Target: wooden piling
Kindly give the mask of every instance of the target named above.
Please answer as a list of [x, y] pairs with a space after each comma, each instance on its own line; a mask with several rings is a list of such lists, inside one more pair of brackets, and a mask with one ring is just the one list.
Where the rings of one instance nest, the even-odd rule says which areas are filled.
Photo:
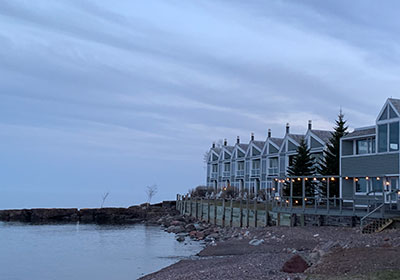
[[201, 203], [200, 208], [201, 213], [200, 214], [200, 221], [203, 221], [203, 198], [201, 198], [200, 203]]
[[208, 198], [207, 203], [207, 223], [210, 223], [210, 198]]
[[222, 203], [222, 220], [221, 224], [222, 222], [222, 227], [225, 227], [225, 213], [226, 215], [225, 210], [226, 210], [225, 207], [225, 198], [223, 198]]
[[243, 227], [243, 202], [241, 197], [240, 199], [240, 210], [239, 217], [240, 223], [240, 227]]
[[230, 227], [233, 227], [233, 198], [231, 198], [230, 203], [230, 223], [229, 221]]
[[257, 217], [258, 219], [257, 214], [257, 199], [255, 199], [254, 206], [254, 226], [256, 229], [257, 225]]
[[214, 225], [217, 225], [217, 198], [215, 198], [214, 203]]
[[246, 203], [247, 212], [246, 221], [246, 227], [249, 227], [250, 225], [249, 217], [250, 213], [249, 204], [249, 198], [248, 196]]

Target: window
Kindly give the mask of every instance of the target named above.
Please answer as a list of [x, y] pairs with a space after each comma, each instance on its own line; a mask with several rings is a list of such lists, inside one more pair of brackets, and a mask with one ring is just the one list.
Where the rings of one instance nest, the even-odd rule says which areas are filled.
[[230, 170], [230, 163], [225, 163], [224, 166], [224, 170], [225, 172], [229, 172]]
[[384, 125], [378, 125], [378, 146], [378, 151], [381, 152], [387, 152], [388, 135], [388, 125], [386, 124], [382, 124]]
[[356, 183], [356, 192], [362, 193], [366, 193], [367, 191], [367, 180], [363, 178], [360, 178]]
[[356, 192], [359, 193], [368, 193], [370, 192], [381, 193], [383, 189], [383, 180], [376, 177], [372, 177], [374, 178], [369, 178], [368, 180], [365, 178], [359, 178], [356, 182]]
[[259, 169], [260, 167], [260, 160], [253, 160], [252, 163], [252, 169]]
[[378, 138], [379, 136], [378, 143], [378, 151], [381, 152], [388, 152], [399, 151], [399, 122], [393, 122], [391, 123], [378, 125]]
[[382, 192], [383, 186], [383, 181], [381, 180], [376, 179], [378, 178], [372, 178], [370, 183], [371, 187], [371, 191], [380, 192]]
[[389, 151], [398, 151], [399, 149], [399, 122], [394, 122], [389, 124], [389, 134], [390, 132], [389, 139]]
[[375, 138], [369, 138], [367, 139], [357, 140], [356, 143], [356, 154], [368, 154], [375, 153]]
[[216, 164], [212, 165], [212, 172], [218, 172], [218, 166], [219, 165]]
[[237, 170], [242, 171], [240, 170], [244, 170], [244, 162], [243, 161], [239, 161], [237, 165]]
[[269, 161], [269, 167], [272, 168], [278, 168], [278, 158], [271, 158]]

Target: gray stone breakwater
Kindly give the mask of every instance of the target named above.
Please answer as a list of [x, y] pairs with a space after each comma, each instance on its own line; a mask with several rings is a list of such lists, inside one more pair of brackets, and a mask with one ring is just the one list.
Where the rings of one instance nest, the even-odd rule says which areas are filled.
[[177, 215], [178, 213], [175, 208], [176, 206], [175, 201], [165, 201], [161, 203], [151, 205], [147, 204], [143, 204], [139, 206], [133, 206], [126, 208], [86, 208], [82, 209], [72, 208], [44, 208], [24, 209], [0, 210], [0, 221], [7, 222], [43, 223], [78, 222], [86, 223], [109, 224], [131, 224], [143, 222], [156, 224], [159, 219], [168, 215]]

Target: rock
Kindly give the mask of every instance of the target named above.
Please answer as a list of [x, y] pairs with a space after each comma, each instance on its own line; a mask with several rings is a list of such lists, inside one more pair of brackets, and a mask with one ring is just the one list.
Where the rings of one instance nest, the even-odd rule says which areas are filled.
[[171, 222], [170, 225], [173, 226], [184, 226], [185, 224], [185, 222], [175, 220]]
[[284, 264], [282, 268], [282, 271], [288, 273], [303, 273], [309, 266], [307, 262], [300, 256], [299, 255], [295, 255]]
[[219, 239], [219, 234], [217, 233], [213, 233], [209, 235], [204, 239], [207, 241], [213, 241]]
[[385, 241], [389, 241], [390, 239], [386, 237], [384, 240]]
[[258, 246], [264, 243], [264, 240], [262, 239], [254, 239], [250, 241], [249, 244], [249, 245], [254, 246]]
[[168, 227], [166, 231], [172, 233], [180, 233], [185, 231], [185, 230], [183, 226], [172, 226]]
[[314, 234], [313, 237], [319, 237], [319, 234]]
[[185, 237], [183, 236], [178, 235], [177, 237], [176, 235], [176, 240], [179, 242], [184, 242], [185, 241]]
[[185, 230], [188, 232], [195, 231], [196, 229], [196, 228], [193, 224], [189, 224], [185, 226]]

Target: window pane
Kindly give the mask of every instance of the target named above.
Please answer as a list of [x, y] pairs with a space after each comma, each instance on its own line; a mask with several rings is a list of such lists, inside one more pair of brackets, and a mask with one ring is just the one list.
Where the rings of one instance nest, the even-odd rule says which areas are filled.
[[378, 151], [381, 152], [387, 152], [387, 145], [388, 139], [387, 132], [388, 128], [387, 124], [383, 124], [385, 125], [379, 125], [378, 128], [378, 138], [379, 136], [378, 143]]
[[375, 153], [376, 151], [376, 141], [374, 137], [371, 141], [371, 145], [372, 145], [371, 149], [372, 153]]
[[372, 186], [371, 191], [382, 192], [382, 188], [383, 184], [382, 180], [377, 180], [377, 178], [372, 178], [371, 180]]
[[394, 122], [396, 123], [390, 123], [390, 146], [389, 144], [390, 151], [398, 151], [399, 149], [399, 122]]
[[356, 142], [356, 146], [357, 150], [356, 149], [357, 154], [367, 154], [368, 152], [368, 140], [359, 140]]
[[356, 183], [356, 192], [367, 192], [367, 180], [362, 178], [360, 178]]

